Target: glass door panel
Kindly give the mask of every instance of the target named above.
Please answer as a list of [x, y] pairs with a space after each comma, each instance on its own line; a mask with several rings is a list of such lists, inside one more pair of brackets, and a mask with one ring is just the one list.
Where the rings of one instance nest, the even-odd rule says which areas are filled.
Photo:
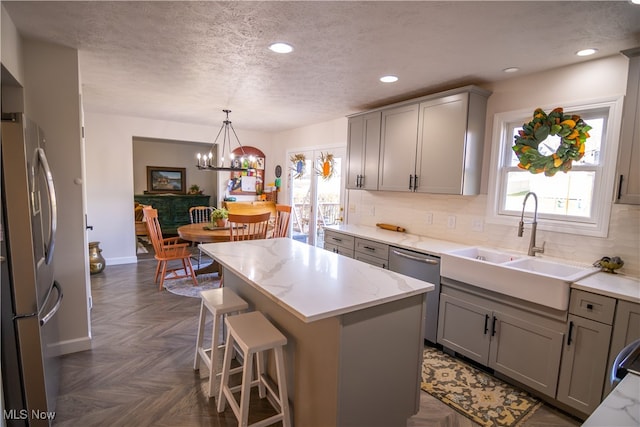
[[332, 225], [341, 223], [343, 219], [344, 193], [343, 177], [345, 176], [346, 160], [346, 150], [342, 148], [324, 149], [290, 152], [288, 157], [297, 161], [292, 161], [289, 174], [291, 194], [292, 216], [292, 238], [320, 247], [324, 246], [324, 226]]

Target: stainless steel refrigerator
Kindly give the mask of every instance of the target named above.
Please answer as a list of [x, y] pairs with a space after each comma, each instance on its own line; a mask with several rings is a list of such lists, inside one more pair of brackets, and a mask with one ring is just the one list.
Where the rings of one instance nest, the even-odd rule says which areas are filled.
[[58, 385], [59, 360], [52, 351], [52, 345], [58, 342], [59, 327], [56, 314], [62, 303], [62, 290], [54, 276], [54, 255], [57, 217], [55, 187], [47, 159], [44, 134], [38, 126], [21, 114], [3, 114], [0, 137], [2, 173], [1, 216], [0, 234], [1, 246], [1, 279], [0, 286], [1, 320], [2, 380], [4, 404], [3, 418], [8, 426], [31, 426], [50, 425], [55, 408]]

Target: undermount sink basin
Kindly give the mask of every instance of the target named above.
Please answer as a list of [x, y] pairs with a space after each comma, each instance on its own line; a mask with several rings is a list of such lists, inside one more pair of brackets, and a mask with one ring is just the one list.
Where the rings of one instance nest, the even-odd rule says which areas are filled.
[[477, 247], [471, 247], [441, 254], [441, 276], [510, 296], [560, 310], [568, 310], [570, 284], [599, 270], [595, 267], [570, 264], [557, 260], [553, 261], [546, 259], [530, 257], [526, 255], [499, 251], [493, 249]]

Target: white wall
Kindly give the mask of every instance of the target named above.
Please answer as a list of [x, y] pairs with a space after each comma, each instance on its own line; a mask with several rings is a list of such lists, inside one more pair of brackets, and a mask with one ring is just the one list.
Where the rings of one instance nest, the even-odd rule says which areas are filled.
[[47, 154], [56, 186], [58, 209], [58, 223], [55, 255], [55, 275], [64, 290], [64, 300], [58, 315], [59, 339], [58, 352], [65, 353], [90, 349], [90, 320], [88, 307], [90, 292], [88, 277], [88, 252], [85, 237], [84, 208], [82, 170], [80, 85], [77, 50], [32, 40], [23, 40], [23, 54], [25, 82], [25, 112], [46, 132]]
[[278, 200], [281, 203], [287, 203], [288, 187], [288, 182], [287, 177], [291, 164], [287, 151], [305, 150], [330, 146], [347, 146], [347, 127], [348, 121], [346, 117], [342, 117], [337, 119], [312, 125], [281, 132], [274, 135], [273, 148], [273, 156], [274, 161], [268, 169], [266, 177], [267, 182], [273, 182], [275, 178], [274, 168], [278, 163], [282, 168], [282, 185]]
[[[223, 121], [210, 126], [205, 126], [132, 117], [86, 112], [85, 121], [87, 192], [87, 205], [88, 223], [95, 228], [89, 232], [91, 241], [100, 241], [107, 266], [112, 265], [137, 262], [133, 207], [134, 183], [133, 140], [139, 138], [187, 141], [198, 143], [212, 143]], [[271, 136], [267, 134], [236, 129], [240, 142], [244, 145], [258, 148], [265, 152], [269, 166], [271, 147]], [[167, 154], [165, 158], [159, 157], [153, 161], [171, 162], [171, 155]], [[221, 173], [219, 186], [224, 186], [224, 174]], [[218, 194], [224, 194], [219, 188]], [[235, 141], [231, 141], [234, 148]]]
[[174, 141], [143, 138], [136, 137], [133, 141], [133, 160], [134, 194], [143, 194], [147, 189], [147, 166], [185, 168], [185, 190], [188, 191], [191, 185], [198, 185], [203, 194], [212, 196], [210, 200], [212, 205], [216, 204], [218, 189], [218, 174], [208, 171], [198, 170], [196, 166], [196, 153], [208, 153], [211, 148], [211, 144], [194, 143], [185, 141]]
[[[487, 198], [486, 194], [490, 163], [491, 139], [494, 114], [502, 112], [527, 109], [533, 111], [536, 107], [549, 105], [562, 106], [568, 103], [604, 97], [619, 96], [625, 93], [628, 64], [627, 59], [620, 55], [538, 74], [516, 78], [485, 87], [493, 92], [488, 101], [483, 168], [482, 194], [477, 196], [456, 196], [350, 190], [347, 222], [374, 226], [379, 222], [393, 223], [405, 227], [411, 233], [449, 240], [471, 245], [483, 245], [526, 252], [530, 239], [517, 237], [517, 224], [503, 226], [486, 223]], [[538, 231], [538, 242], [546, 241], [545, 255], [587, 263], [591, 263], [603, 256], [619, 256], [625, 260], [624, 273], [638, 276], [640, 272], [640, 207], [631, 205], [613, 205], [608, 238], [585, 237], [577, 235]], [[483, 220], [483, 232], [472, 231], [471, 220]], [[456, 215], [456, 226], [453, 230], [447, 227], [448, 215]], [[426, 217], [427, 213], [433, 214], [433, 224], [427, 224]], [[370, 214], [372, 207], [375, 215]]]

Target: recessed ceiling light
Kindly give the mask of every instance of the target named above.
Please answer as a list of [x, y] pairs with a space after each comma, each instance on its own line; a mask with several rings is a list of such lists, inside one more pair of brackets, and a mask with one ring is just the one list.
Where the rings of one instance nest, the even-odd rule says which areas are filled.
[[270, 45], [268, 48], [274, 52], [279, 53], [289, 53], [293, 51], [293, 47], [290, 45], [286, 43], [281, 42], [277, 42]]
[[577, 52], [576, 53], [577, 56], [587, 56], [595, 54], [597, 51], [597, 49], [593, 48], [587, 48], [589, 49], [584, 49]]
[[640, 5], [640, 0], [630, 0], [632, 4]]
[[519, 68], [515, 67], [510, 67], [503, 69], [503, 72], [508, 73], [513, 73], [519, 71]]
[[380, 78], [380, 81], [386, 83], [392, 83], [398, 81], [398, 77], [393, 75], [388, 75]]

